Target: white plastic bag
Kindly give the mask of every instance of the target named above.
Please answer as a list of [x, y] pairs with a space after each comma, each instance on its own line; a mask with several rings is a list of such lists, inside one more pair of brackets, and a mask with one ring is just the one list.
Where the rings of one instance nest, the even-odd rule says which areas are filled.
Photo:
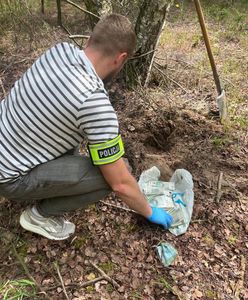
[[[194, 199], [193, 186], [193, 181], [192, 176], [187, 170], [183, 169], [177, 169], [171, 177], [170, 181], [173, 185], [163, 184], [159, 181], [160, 173], [159, 169], [155, 166], [143, 172], [142, 173], [139, 180], [139, 185], [141, 189], [147, 197], [148, 201], [151, 206], [163, 207], [168, 213], [173, 212], [173, 217], [175, 222], [169, 229], [170, 232], [177, 236], [186, 232], [190, 222], [192, 214], [193, 208]], [[159, 187], [164, 186], [164, 191], [161, 195], [161, 190], [158, 188], [159, 194], [152, 194], [146, 193], [151, 185], [152, 181], [152, 186], [157, 182]], [[171, 208], [171, 200], [174, 204], [174, 208]], [[173, 191], [172, 186], [174, 189]]]
[[192, 216], [194, 200], [193, 183], [192, 175], [187, 170], [183, 169], [177, 169], [172, 176], [170, 180], [170, 182], [174, 182], [175, 184], [175, 192], [177, 192], [181, 193], [181, 197], [183, 201], [183, 203], [178, 203], [182, 212], [184, 219], [184, 224], [174, 227], [169, 228], [170, 232], [177, 236], [186, 232], [190, 222]]

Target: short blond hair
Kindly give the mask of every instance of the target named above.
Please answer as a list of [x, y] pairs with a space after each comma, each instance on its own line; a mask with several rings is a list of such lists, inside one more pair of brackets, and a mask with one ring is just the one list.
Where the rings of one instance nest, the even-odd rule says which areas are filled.
[[111, 55], [120, 52], [127, 52], [128, 57], [132, 56], [134, 52], [136, 44], [136, 36], [131, 23], [128, 18], [119, 14], [110, 14], [100, 19], [94, 28], [91, 36], [89, 42], [89, 46], [94, 48], [102, 52], [107, 55]]

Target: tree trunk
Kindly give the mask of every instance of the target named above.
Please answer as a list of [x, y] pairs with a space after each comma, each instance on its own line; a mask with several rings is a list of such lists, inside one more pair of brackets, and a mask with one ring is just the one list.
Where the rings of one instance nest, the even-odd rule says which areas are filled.
[[136, 23], [135, 27], [135, 31], [137, 36], [137, 50], [135, 56], [142, 56], [139, 58], [130, 60], [126, 67], [127, 74], [129, 78], [128, 81], [129, 85], [133, 86], [139, 83], [143, 85], [147, 84], [152, 63], [154, 58], [155, 52], [154, 52], [158, 44], [161, 33], [165, 23], [165, 19], [170, 6], [173, 2], [173, 0], [158, 0], [154, 1], [150, 0], [143, 0], [140, 4], [140, 9], [138, 17]]
[[[119, 2], [112, 0], [85, 0], [86, 9], [100, 16], [104, 15], [106, 13], [116, 12], [128, 16], [135, 25], [135, 30], [137, 37], [137, 50], [134, 56], [139, 56], [139, 57], [129, 60], [123, 69], [122, 74], [128, 86], [132, 87], [138, 84], [147, 85], [155, 53], [155, 50], [159, 42], [160, 35], [164, 26], [166, 17], [170, 7], [174, 0], [146, 0], [126, 1], [124, 6], [118, 6]], [[91, 22], [92, 29], [98, 20], [97, 20], [92, 17]]]
[[45, 13], [44, 6], [44, 0], [41, 0], [41, 13], [44, 14]]
[[62, 21], [61, 6], [61, 0], [56, 0], [57, 8], [57, 22], [58, 26], [62, 26]]
[[[112, 12], [112, 6], [110, 0], [105, 0], [101, 1], [97, 0], [84, 0], [85, 5], [88, 11], [89, 11], [97, 15], [102, 16], [105, 14], [113, 13]], [[90, 25], [93, 30], [94, 27], [99, 19], [94, 17], [95, 16], [89, 16], [90, 21]]]
[[[97, 15], [99, 15], [99, 12], [101, 8], [101, 6], [99, 2], [100, 1], [92, 0], [85, 0], [84, 3], [87, 10]], [[93, 29], [95, 25], [98, 21], [98, 19], [93, 16], [90, 15], [89, 17], [88, 15], [91, 29]]]

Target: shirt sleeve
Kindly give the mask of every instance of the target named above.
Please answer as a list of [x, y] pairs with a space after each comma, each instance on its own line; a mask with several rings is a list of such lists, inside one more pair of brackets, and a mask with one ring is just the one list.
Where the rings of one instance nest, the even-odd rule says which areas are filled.
[[107, 94], [104, 90], [97, 90], [88, 98], [84, 101], [83, 106], [79, 109], [78, 120], [79, 128], [83, 134], [87, 136], [89, 144], [93, 144], [100, 143], [108, 141], [116, 137], [119, 133], [119, 126], [116, 114], [114, 110]]

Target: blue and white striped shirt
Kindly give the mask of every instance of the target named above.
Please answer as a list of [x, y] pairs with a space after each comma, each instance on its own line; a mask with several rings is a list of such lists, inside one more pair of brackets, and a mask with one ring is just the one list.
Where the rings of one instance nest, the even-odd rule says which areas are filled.
[[118, 135], [119, 127], [116, 114], [110, 102], [102, 81], [96, 73], [93, 66], [83, 51], [68, 43], [59, 43], [44, 53], [26, 72], [14, 85], [7, 97], [0, 102], [0, 183], [9, 182], [28, 173], [33, 167], [56, 158], [74, 148], [86, 137], [90, 143], [98, 143], [110, 140]]

